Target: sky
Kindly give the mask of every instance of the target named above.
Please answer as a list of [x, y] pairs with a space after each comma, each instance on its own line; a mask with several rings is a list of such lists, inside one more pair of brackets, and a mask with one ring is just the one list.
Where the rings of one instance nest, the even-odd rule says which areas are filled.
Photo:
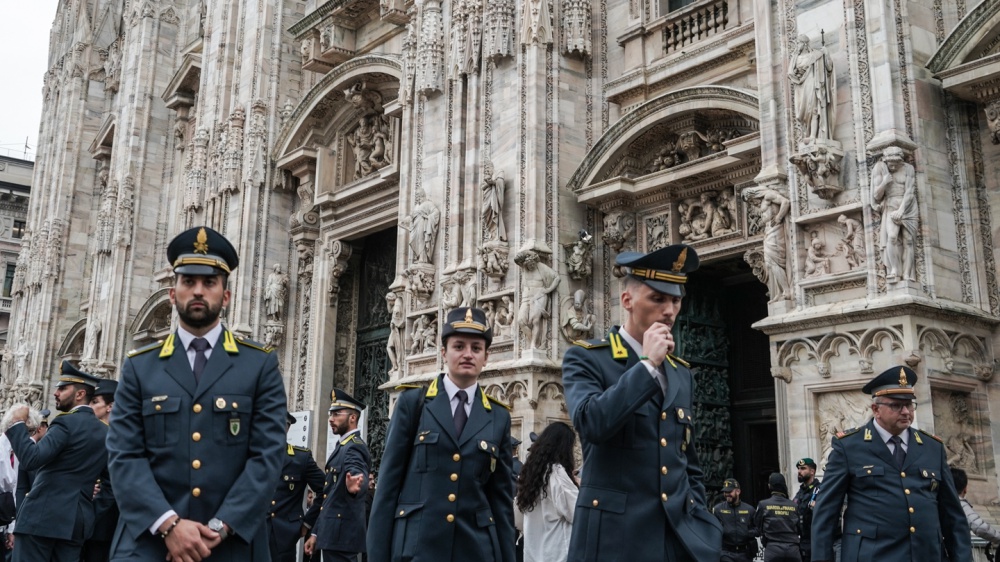
[[0, 87], [0, 154], [24, 159], [24, 147], [26, 136], [30, 147], [26, 159], [34, 160], [42, 106], [43, 76], [47, 69], [49, 33], [54, 18], [58, 0], [28, 0], [17, 2], [8, 0], [9, 4], [3, 8], [4, 17], [0, 17], [0, 65], [5, 79]]

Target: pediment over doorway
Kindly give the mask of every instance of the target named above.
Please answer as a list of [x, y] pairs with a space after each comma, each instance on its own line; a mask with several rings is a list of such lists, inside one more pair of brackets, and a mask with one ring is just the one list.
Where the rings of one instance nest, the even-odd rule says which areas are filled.
[[1000, 98], [1000, 2], [984, 1], [970, 11], [947, 37], [927, 64], [927, 68], [941, 81], [944, 89], [962, 99], [978, 103], [986, 103]]

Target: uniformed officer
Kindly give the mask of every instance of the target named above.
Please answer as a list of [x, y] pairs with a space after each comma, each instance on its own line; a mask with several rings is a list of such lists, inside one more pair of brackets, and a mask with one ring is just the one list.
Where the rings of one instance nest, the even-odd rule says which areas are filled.
[[627, 252], [617, 255], [616, 264], [626, 273], [620, 302], [627, 315], [624, 326], [612, 328], [604, 339], [577, 342], [564, 354], [563, 373], [566, 401], [572, 421], [581, 438], [584, 457], [581, 486], [574, 520], [568, 560], [579, 561], [627, 560], [631, 562], [719, 560], [721, 553], [722, 529], [718, 520], [707, 510], [703, 476], [693, 441], [693, 376], [686, 362], [670, 355], [676, 347], [671, 331], [680, 310], [687, 274], [697, 269], [699, 261], [694, 249], [681, 243], [646, 254]]
[[719, 520], [723, 527], [722, 554], [720, 562], [751, 562], [756, 555], [757, 547], [753, 525], [755, 510], [754, 506], [740, 500], [741, 491], [739, 483], [733, 477], [723, 482], [722, 492], [727, 499], [713, 507], [712, 512]]
[[[315, 461], [310, 450], [288, 444], [281, 454], [283, 461], [280, 479], [274, 492], [266, 521], [272, 562], [294, 562], [296, 558], [296, 546], [300, 538], [309, 530], [303, 518], [303, 500], [307, 487], [312, 489], [315, 494], [320, 494], [324, 484], [324, 474]], [[288, 412], [286, 422], [286, 433], [297, 419]]]
[[811, 561], [811, 528], [813, 508], [820, 489], [820, 480], [815, 475], [817, 466], [813, 459], [807, 457], [798, 460], [796, 464], [797, 476], [800, 487], [793, 499], [796, 506], [800, 524], [801, 538], [799, 546], [802, 560], [806, 562]]
[[306, 553], [311, 554], [316, 550], [322, 551], [323, 562], [356, 562], [358, 553], [366, 552], [366, 499], [370, 466], [370, 454], [367, 446], [361, 438], [358, 423], [365, 405], [341, 389], [334, 388], [331, 394], [331, 405], [329, 409], [329, 422], [331, 430], [341, 438], [327, 460], [325, 480], [322, 497], [315, 501], [306, 516], [306, 521], [312, 528], [312, 533], [305, 546]]
[[371, 562], [405, 561], [410, 562], [515, 562], [515, 543], [513, 513], [511, 423], [508, 408], [486, 394], [477, 381], [487, 361], [493, 334], [482, 309], [461, 307], [449, 312], [441, 330], [441, 351], [447, 371], [433, 379], [426, 389], [418, 387], [402, 391], [390, 422], [368, 532], [368, 557]]
[[[36, 471], [32, 487], [18, 507], [13, 562], [78, 561], [83, 543], [93, 532], [95, 515], [91, 501], [95, 483], [107, 466], [107, 451], [103, 444], [108, 427], [96, 418], [89, 404], [99, 379], [72, 366], [68, 361], [64, 361], [54, 394], [57, 409], [62, 413], [54, 418], [44, 439], [37, 442], [30, 439], [25, 423], [15, 423], [5, 432], [24, 471]], [[28, 407], [22, 406], [12, 414], [14, 422], [24, 422], [28, 416]]]
[[896, 366], [884, 371], [861, 389], [873, 397], [872, 411], [875, 417], [864, 426], [839, 433], [832, 439], [832, 451], [825, 471], [823, 485], [813, 512], [812, 535], [813, 561], [833, 561], [834, 528], [839, 519], [844, 499], [847, 495], [841, 558], [843, 562], [872, 561], [887, 562], [916, 560], [964, 562], [972, 559], [969, 529], [946, 459], [946, 450], [938, 437], [911, 427], [916, 406], [914, 388], [918, 376], [908, 367]]
[[[106, 474], [97, 484], [97, 491], [93, 499], [95, 511], [95, 527], [91, 536], [84, 544], [82, 562], [106, 562], [109, 558], [111, 543], [119, 517], [119, 511], [114, 495], [112, 484]], [[114, 395], [117, 389], [117, 381], [102, 379], [97, 386], [90, 404], [96, 417], [108, 426], [114, 402]], [[101, 446], [106, 447], [103, 442]]]
[[276, 355], [270, 348], [235, 336], [220, 323], [220, 311], [229, 303], [228, 276], [238, 264], [237, 252], [222, 235], [207, 227], [195, 227], [176, 236], [167, 247], [167, 256], [176, 277], [169, 294], [179, 317], [178, 329], [165, 340], [130, 353], [124, 362], [115, 401], [115, 413], [108, 437], [111, 473], [121, 514], [111, 553], [111, 560], [162, 560], [169, 554], [172, 560], [199, 560], [210, 555], [213, 562], [268, 559], [268, 536], [261, 529], [281, 466], [285, 440], [286, 397]]
[[802, 561], [799, 549], [801, 527], [795, 504], [788, 498], [787, 487], [783, 474], [773, 472], [769, 478], [768, 486], [771, 493], [770, 497], [758, 503], [754, 521], [755, 534], [761, 538], [764, 548], [764, 562], [798, 562]]

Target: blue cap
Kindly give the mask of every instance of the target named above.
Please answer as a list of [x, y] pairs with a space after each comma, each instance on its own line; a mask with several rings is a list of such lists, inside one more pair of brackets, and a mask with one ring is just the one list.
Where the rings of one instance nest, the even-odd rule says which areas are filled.
[[190, 275], [229, 275], [239, 264], [237, 252], [231, 243], [221, 234], [205, 225], [189, 229], [176, 236], [169, 244], [167, 250], [167, 257], [175, 273]]
[[102, 379], [88, 373], [81, 371], [74, 367], [69, 361], [63, 360], [61, 372], [56, 387], [58, 388], [72, 384], [82, 384], [96, 389], [97, 385]]
[[896, 398], [906, 400], [911, 400], [915, 398], [915, 392], [913, 386], [917, 380], [917, 374], [910, 368], [903, 366], [894, 366], [883, 372], [863, 387], [862, 391], [875, 397], [883, 396], [889, 398]]
[[100, 379], [93, 396], [114, 396], [117, 389], [118, 383], [116, 380], [106, 379]]
[[687, 280], [687, 274], [698, 269], [699, 265], [699, 258], [694, 248], [685, 244], [676, 244], [645, 254], [638, 252], [622, 252], [616, 257], [615, 265], [625, 269], [626, 274], [642, 282], [658, 292], [674, 296], [683, 297], [685, 292], [683, 287]]
[[329, 409], [329, 414], [344, 409], [352, 409], [360, 412], [366, 408], [365, 404], [362, 403], [354, 398], [343, 390], [335, 387], [331, 392], [331, 405]]
[[481, 309], [473, 307], [459, 307], [448, 312], [441, 334], [441, 340], [445, 341], [450, 335], [463, 334], [481, 337], [485, 339], [487, 348], [491, 345], [493, 337], [492, 330], [487, 320], [485, 312]]

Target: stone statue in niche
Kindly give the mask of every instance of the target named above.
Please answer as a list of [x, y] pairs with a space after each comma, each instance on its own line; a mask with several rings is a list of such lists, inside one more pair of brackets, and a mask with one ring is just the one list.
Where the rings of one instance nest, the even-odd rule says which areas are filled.
[[984, 109], [988, 126], [991, 132], [991, 142], [994, 144], [1000, 144], [1000, 100], [993, 100], [985, 105]]
[[759, 200], [761, 221], [765, 226], [763, 245], [764, 273], [766, 278], [762, 279], [767, 285], [770, 298], [769, 303], [773, 303], [790, 298], [790, 291], [786, 268], [787, 262], [787, 248], [785, 228], [785, 223], [790, 207], [790, 202], [786, 197], [774, 189], [766, 187], [743, 191], [744, 197], [748, 200]]
[[499, 339], [504, 338], [509, 339], [512, 335], [512, 326], [514, 321], [515, 313], [510, 295], [503, 295], [500, 300], [500, 304], [497, 305], [494, 326], [495, 337]]
[[391, 372], [400, 372], [404, 354], [403, 339], [403, 333], [405, 329], [405, 319], [402, 300], [395, 292], [388, 292], [385, 297], [388, 310], [390, 314], [389, 336], [386, 347], [391, 366]]
[[949, 432], [951, 436], [946, 439], [947, 461], [950, 466], [961, 468], [973, 473], [979, 473], [979, 469], [976, 452], [974, 447], [975, 437], [974, 423], [967, 397], [960, 393], [952, 393], [949, 400], [954, 426]]
[[886, 268], [886, 281], [892, 283], [901, 279], [915, 281], [915, 243], [919, 219], [915, 188], [915, 168], [904, 160], [904, 151], [898, 147], [888, 147], [883, 152], [883, 157], [874, 167], [871, 180], [872, 198], [872, 209], [882, 215], [879, 242]]
[[382, 116], [372, 115], [359, 117], [357, 127], [346, 136], [346, 140], [351, 147], [355, 157], [355, 170], [354, 179], [360, 179], [369, 175], [390, 164], [390, 156], [387, 149], [390, 132], [388, 124]]
[[817, 49], [811, 48], [809, 38], [801, 34], [797, 40], [796, 49], [792, 56], [789, 72], [789, 79], [793, 87], [795, 99], [795, 116], [801, 125], [805, 139], [814, 140], [823, 139], [832, 141], [832, 125], [836, 102], [836, 82], [832, 59], [824, 45]]
[[566, 298], [562, 307], [564, 319], [562, 326], [562, 333], [569, 341], [573, 341], [587, 338], [592, 336], [595, 316], [587, 309], [592, 303], [587, 299], [585, 290], [577, 290], [572, 297]]
[[507, 237], [503, 219], [503, 215], [505, 188], [505, 181], [503, 171], [499, 170], [495, 172], [491, 161], [487, 160], [483, 168], [483, 180], [481, 185], [482, 193], [482, 211], [483, 237], [484, 241], [506, 241]]
[[521, 304], [518, 312], [517, 319], [519, 329], [530, 342], [530, 348], [541, 349], [545, 347], [548, 319], [551, 318], [550, 305], [551, 296], [559, 285], [560, 280], [559, 276], [551, 267], [541, 262], [538, 252], [532, 248], [519, 251], [515, 256], [514, 262], [522, 268], [524, 281], [522, 288]]
[[805, 263], [805, 278], [817, 277], [829, 274], [831, 263], [825, 252], [825, 244], [819, 237], [818, 232], [814, 231], [810, 234], [810, 241], [807, 250], [807, 255]]
[[571, 278], [575, 280], [582, 280], [590, 277], [592, 273], [593, 260], [592, 256], [594, 245], [593, 240], [593, 236], [584, 229], [580, 229], [579, 238], [575, 243], [563, 246], [569, 254], [566, 261], [567, 267], [567, 271]]
[[275, 263], [272, 268], [272, 272], [268, 276], [265, 284], [264, 293], [265, 310], [268, 320], [275, 321], [281, 320], [288, 288], [288, 276], [282, 272], [280, 264]]
[[851, 270], [857, 269], [866, 262], [866, 256], [864, 236], [864, 230], [862, 224], [857, 220], [842, 214], [838, 217], [838, 223], [844, 227], [844, 236], [839, 244], [839, 251], [843, 252], [848, 265]]
[[440, 212], [434, 204], [428, 200], [422, 188], [415, 188], [415, 205], [411, 214], [400, 223], [401, 227], [410, 231], [410, 244], [414, 263], [431, 263], [440, 219]]
[[621, 252], [626, 245], [631, 245], [635, 238], [635, 214], [621, 211], [607, 214], [604, 218], [604, 233], [602, 238], [606, 245], [610, 247], [614, 252]]

